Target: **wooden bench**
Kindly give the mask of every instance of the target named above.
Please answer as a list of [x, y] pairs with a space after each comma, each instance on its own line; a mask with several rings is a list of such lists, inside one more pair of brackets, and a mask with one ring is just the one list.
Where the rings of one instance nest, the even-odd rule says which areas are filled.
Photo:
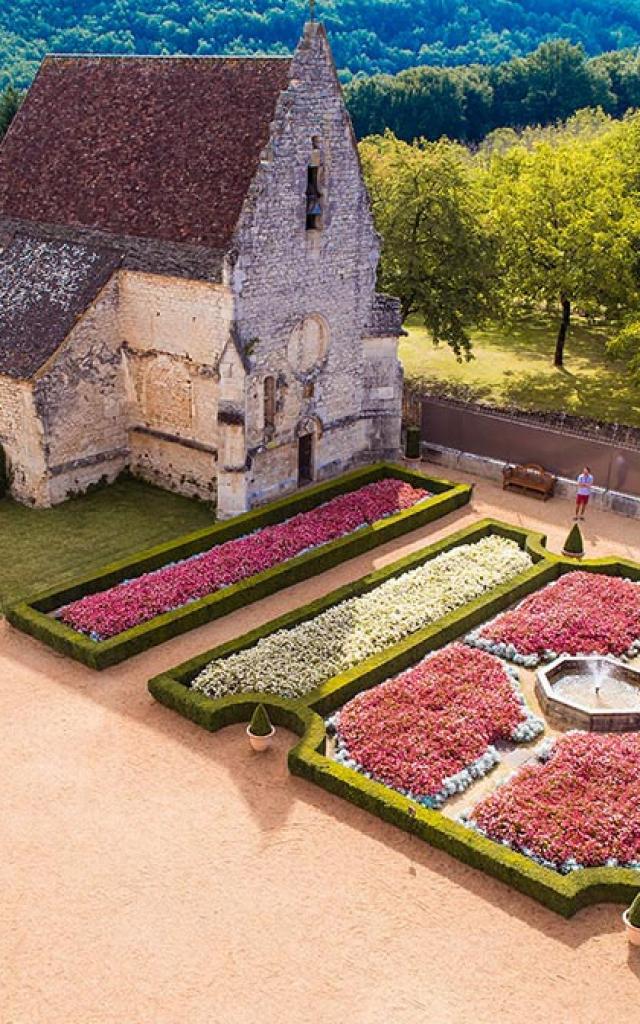
[[554, 475], [537, 464], [530, 463], [521, 465], [507, 466], [503, 469], [503, 490], [514, 489], [530, 492], [545, 501], [553, 495], [556, 479]]

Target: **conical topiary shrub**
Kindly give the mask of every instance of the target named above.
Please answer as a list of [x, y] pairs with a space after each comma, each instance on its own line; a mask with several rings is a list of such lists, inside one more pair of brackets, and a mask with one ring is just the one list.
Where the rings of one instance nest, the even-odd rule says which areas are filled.
[[263, 704], [258, 704], [255, 708], [252, 716], [249, 728], [251, 734], [258, 737], [262, 737], [272, 735], [273, 727], [266, 710]]
[[582, 535], [578, 524], [574, 523], [564, 543], [563, 554], [564, 555], [576, 558], [582, 558], [584, 554], [584, 544]]
[[250, 723], [247, 728], [247, 734], [250, 745], [254, 751], [261, 752], [266, 751], [272, 743], [272, 739], [275, 732], [266, 710], [263, 704], [258, 704], [255, 708]]
[[406, 457], [409, 459], [418, 460], [421, 456], [421, 430], [419, 426], [408, 426], [406, 430]]
[[627, 917], [628, 921], [632, 926], [640, 929], [640, 891], [632, 902], [629, 908]]

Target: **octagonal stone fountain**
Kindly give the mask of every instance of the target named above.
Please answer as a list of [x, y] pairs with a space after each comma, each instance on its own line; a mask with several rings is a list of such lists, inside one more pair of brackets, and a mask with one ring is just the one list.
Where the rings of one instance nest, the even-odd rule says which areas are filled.
[[596, 656], [581, 657], [563, 655], [537, 672], [536, 693], [544, 713], [563, 726], [598, 732], [616, 732], [640, 730], [640, 671], [615, 659]]

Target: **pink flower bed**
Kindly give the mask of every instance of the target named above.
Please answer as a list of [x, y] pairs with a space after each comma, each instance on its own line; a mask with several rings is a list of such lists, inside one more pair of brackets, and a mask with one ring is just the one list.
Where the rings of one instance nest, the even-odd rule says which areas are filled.
[[557, 740], [543, 762], [523, 767], [513, 778], [476, 806], [471, 813], [469, 824], [488, 836], [532, 857], [539, 862], [564, 872], [579, 867], [614, 864], [640, 867], [640, 735], [636, 733], [620, 734], [569, 733]]
[[507, 667], [494, 656], [453, 643], [401, 675], [359, 695], [344, 706], [328, 724], [336, 731], [337, 759], [429, 806], [439, 806], [447, 797], [463, 790], [497, 763], [499, 758], [492, 746], [498, 740], [529, 740], [542, 730], [542, 723], [528, 712], [515, 682]]
[[[503, 614], [474, 633], [469, 641], [496, 653], [508, 656], [516, 654], [530, 658], [530, 663], [561, 654], [609, 654], [619, 656], [631, 650], [640, 636], [640, 585], [626, 579], [581, 571], [568, 573], [541, 591], [528, 597], [514, 609]], [[510, 645], [513, 650], [505, 650], [504, 645]]]
[[96, 640], [106, 639], [169, 611], [271, 568], [310, 549], [318, 547], [390, 515], [409, 508], [429, 497], [430, 493], [397, 479], [387, 478], [335, 498], [316, 508], [278, 524], [261, 529], [250, 535], [218, 545], [206, 552], [80, 599], [58, 610], [56, 614], [66, 624]]

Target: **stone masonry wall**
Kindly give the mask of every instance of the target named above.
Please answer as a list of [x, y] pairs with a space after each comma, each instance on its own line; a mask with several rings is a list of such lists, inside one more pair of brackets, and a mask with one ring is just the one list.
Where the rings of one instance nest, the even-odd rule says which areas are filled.
[[0, 439], [7, 456], [13, 494], [17, 500], [32, 504], [46, 504], [47, 492], [42, 429], [35, 411], [32, 389], [29, 383], [0, 375]]
[[12, 489], [17, 499], [41, 505], [55, 504], [101, 480], [113, 480], [125, 467], [158, 485], [207, 499], [215, 498], [217, 473], [219, 362], [230, 333], [232, 303], [230, 291], [222, 285], [125, 271], [114, 276], [31, 385], [0, 379], [0, 435], [11, 461], [14, 480]]
[[211, 499], [215, 497], [219, 440], [217, 424], [220, 356], [229, 335], [232, 316], [232, 300], [228, 287], [207, 283], [125, 271], [120, 274], [119, 332], [123, 342], [128, 405], [130, 464], [133, 472], [154, 483], [190, 495]]
[[[250, 466], [248, 473], [249, 503], [264, 501], [297, 485], [299, 433], [313, 432], [316, 437], [314, 476], [319, 479], [371, 458], [371, 422], [362, 411], [365, 397], [365, 357], [362, 340], [371, 316], [379, 248], [351, 128], [322, 26], [310, 24], [293, 61], [291, 85], [281, 98], [272, 129], [272, 138], [246, 202], [234, 243], [238, 254], [230, 278], [237, 296], [237, 329], [251, 368], [246, 407], [246, 432]], [[321, 160], [320, 189], [323, 194], [322, 230], [305, 230], [307, 171], [314, 150], [314, 140]], [[272, 436], [264, 435], [264, 378], [270, 375], [277, 379], [276, 420]]]
[[48, 486], [46, 503], [55, 503], [103, 479], [113, 480], [126, 465], [128, 447], [122, 366], [117, 329], [118, 286], [115, 275], [69, 334], [62, 346], [38, 374], [34, 384], [34, 402], [44, 433]]
[[397, 356], [398, 340], [397, 336], [372, 336], [363, 339], [365, 357], [363, 383], [364, 387], [363, 410], [367, 417], [367, 435], [370, 448], [381, 459], [396, 458], [401, 429], [402, 409], [403, 375], [402, 368]]

